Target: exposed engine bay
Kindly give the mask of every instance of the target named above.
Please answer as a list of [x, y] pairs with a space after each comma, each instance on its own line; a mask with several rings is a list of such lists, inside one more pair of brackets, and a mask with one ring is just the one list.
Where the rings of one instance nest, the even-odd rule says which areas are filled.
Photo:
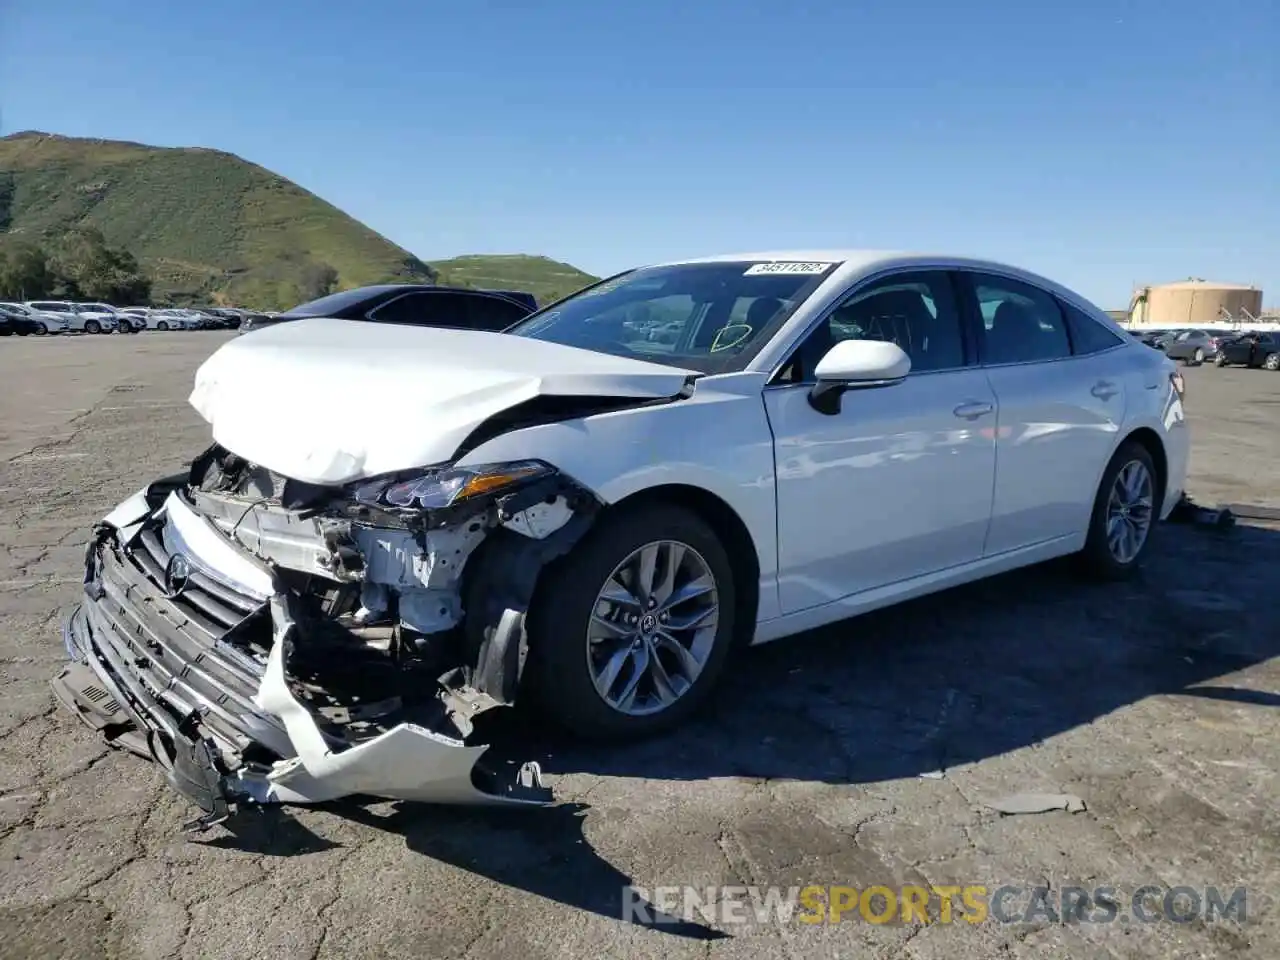
[[550, 799], [535, 763], [503, 770], [482, 761], [492, 721], [514, 702], [527, 651], [525, 617], [540, 569], [572, 547], [592, 523], [600, 503], [578, 484], [537, 460], [475, 468], [418, 470], [340, 486], [320, 486], [283, 477], [214, 445], [194, 460], [189, 473], [153, 483], [98, 524], [86, 553], [85, 600], [68, 619], [63, 635], [72, 661], [53, 682], [60, 700], [113, 743], [159, 762], [175, 787], [205, 809], [202, 825], [222, 820], [236, 804], [321, 802], [352, 794], [437, 802], [540, 803]]

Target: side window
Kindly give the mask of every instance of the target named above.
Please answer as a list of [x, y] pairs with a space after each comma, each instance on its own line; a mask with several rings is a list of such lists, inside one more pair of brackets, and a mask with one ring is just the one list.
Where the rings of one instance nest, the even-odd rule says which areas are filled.
[[990, 364], [1024, 363], [1059, 359], [1071, 356], [1071, 346], [1063, 314], [1056, 299], [1044, 291], [1015, 280], [980, 274], [970, 274], [982, 321], [985, 347], [984, 360]]
[[861, 339], [889, 341], [898, 344], [912, 360], [912, 373], [945, 370], [966, 366], [966, 359], [962, 327], [949, 276], [943, 272], [921, 272], [891, 275], [857, 290], [838, 306], [809, 336], [783, 374], [782, 380], [796, 382], [810, 378], [815, 365], [830, 348], [842, 340]]
[[469, 309], [470, 326], [477, 330], [500, 331], [511, 326], [529, 314], [528, 310], [509, 301], [495, 297], [478, 295], [471, 298]]
[[406, 295], [385, 303], [373, 311], [371, 318], [378, 322], [423, 326], [458, 327], [464, 328], [469, 325], [467, 306], [469, 298], [444, 292], [421, 292]]
[[1113, 332], [1070, 304], [1060, 303], [1070, 331], [1073, 352], [1077, 355], [1085, 355], [1109, 349], [1124, 341]]

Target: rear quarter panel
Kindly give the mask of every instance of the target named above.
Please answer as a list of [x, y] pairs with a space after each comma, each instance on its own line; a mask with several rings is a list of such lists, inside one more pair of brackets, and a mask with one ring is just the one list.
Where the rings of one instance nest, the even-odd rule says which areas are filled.
[[1167, 466], [1167, 475], [1161, 514], [1166, 518], [1184, 492], [1190, 445], [1190, 437], [1183, 400], [1174, 388], [1172, 378], [1177, 372], [1177, 363], [1161, 353], [1134, 343], [1124, 350], [1130, 355], [1126, 386], [1127, 402], [1125, 428], [1120, 435], [1126, 439], [1139, 429], [1149, 429], [1157, 435], [1164, 449]]

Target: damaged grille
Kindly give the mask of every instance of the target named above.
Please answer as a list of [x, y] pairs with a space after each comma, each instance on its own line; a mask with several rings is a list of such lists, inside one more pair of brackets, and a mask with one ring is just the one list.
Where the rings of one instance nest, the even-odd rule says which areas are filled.
[[170, 600], [197, 626], [211, 637], [227, 632], [263, 606], [264, 602], [218, 580], [196, 567], [189, 566], [179, 574], [183, 579], [178, 583], [170, 564], [177, 551], [170, 546], [174, 539], [168, 535], [168, 521], [162, 517], [156, 526], [142, 530], [135, 547], [127, 552], [131, 559]]
[[148, 523], [128, 547], [108, 538], [94, 545], [97, 580], [87, 586], [95, 602], [85, 606], [95, 654], [134, 703], [164, 727], [172, 728], [193, 712], [199, 713], [207, 730], [225, 756], [239, 758], [255, 741], [277, 751], [289, 751], [289, 740], [276, 719], [258, 711], [253, 702], [264, 671], [265, 655], [270, 645], [270, 623], [265, 601], [241, 592], [192, 567], [186, 573], [180, 592], [176, 590], [164, 516]]

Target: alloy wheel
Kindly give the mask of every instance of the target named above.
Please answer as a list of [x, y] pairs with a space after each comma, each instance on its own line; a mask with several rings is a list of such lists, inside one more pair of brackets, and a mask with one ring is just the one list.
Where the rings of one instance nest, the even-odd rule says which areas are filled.
[[1131, 460], [1120, 469], [1113, 483], [1107, 505], [1107, 537], [1108, 547], [1114, 559], [1121, 564], [1131, 564], [1138, 556], [1149, 535], [1154, 512], [1154, 483], [1150, 472], [1145, 464], [1138, 460]]
[[598, 592], [587, 631], [586, 651], [591, 678], [598, 694], [613, 709], [629, 717], [661, 713], [693, 687], [712, 653], [717, 633], [719, 606], [716, 578], [704, 557], [688, 544], [665, 540], [648, 543], [629, 554], [614, 570]]

